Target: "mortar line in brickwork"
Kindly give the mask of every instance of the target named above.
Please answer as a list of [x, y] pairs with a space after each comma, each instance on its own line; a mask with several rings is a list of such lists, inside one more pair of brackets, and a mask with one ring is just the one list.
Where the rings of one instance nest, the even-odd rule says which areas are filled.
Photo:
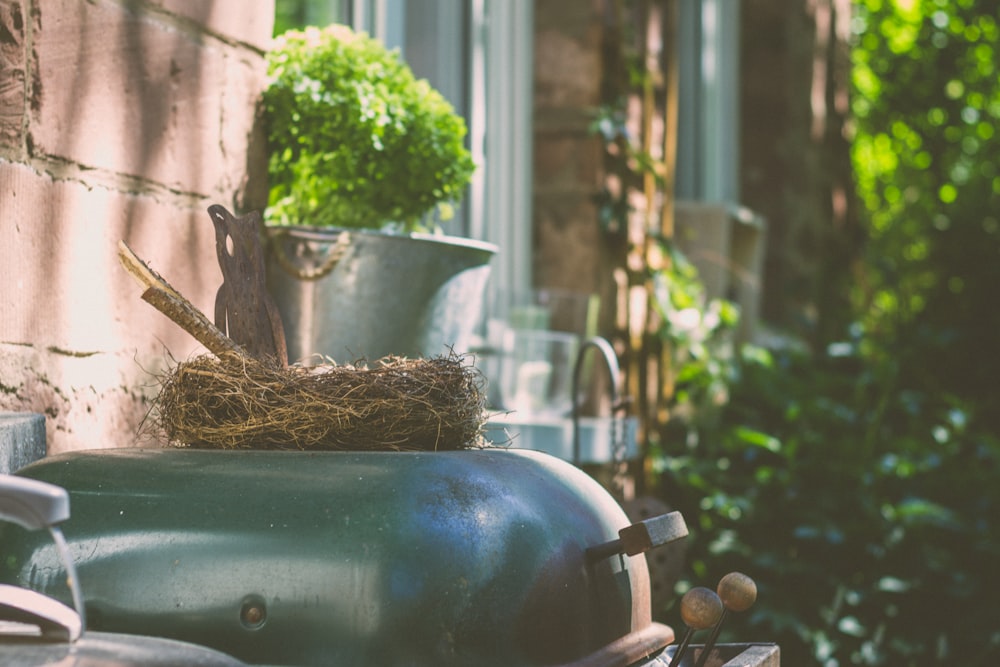
[[145, 2], [138, 3], [138, 10], [136, 0], [107, 0], [130, 11], [140, 13], [161, 21], [175, 30], [197, 38], [210, 37], [232, 47], [244, 48], [258, 55], [263, 56], [265, 52], [263, 48], [216, 31], [192, 18], [170, 11], [164, 7]]
[[38, 81], [38, 69], [34, 49], [34, 32], [40, 11], [36, 5], [36, 0], [24, 0], [22, 7], [26, 15], [22, 17], [23, 27], [23, 56], [24, 72], [20, 144], [21, 155], [25, 159], [30, 159], [31, 155], [30, 138], [30, 131], [32, 116], [40, 105], [35, 101], [36, 85]]
[[172, 201], [185, 208], [203, 208], [213, 201], [227, 198], [227, 194], [217, 193], [205, 194], [174, 189], [165, 184], [136, 176], [88, 166], [53, 156], [44, 155], [36, 157], [30, 157], [25, 165], [34, 170], [37, 174], [46, 176], [54, 182], [66, 182], [77, 183], [89, 189], [98, 188], [135, 196], [144, 196], [163, 201]]

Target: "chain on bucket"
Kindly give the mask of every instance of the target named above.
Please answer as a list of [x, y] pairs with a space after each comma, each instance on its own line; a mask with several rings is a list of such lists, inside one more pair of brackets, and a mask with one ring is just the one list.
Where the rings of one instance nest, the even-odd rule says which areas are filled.
[[[289, 257], [286, 248], [286, 240], [294, 235], [288, 230], [276, 229], [271, 236], [271, 246], [279, 266], [290, 275], [304, 281], [313, 281], [321, 279], [331, 273], [346, 253], [351, 243], [351, 234], [346, 231], [341, 231], [333, 242], [323, 239], [295, 238], [299, 251], [295, 259]], [[306, 250], [320, 260], [311, 266], [304, 265], [304, 261], [314, 259], [301, 251]]]

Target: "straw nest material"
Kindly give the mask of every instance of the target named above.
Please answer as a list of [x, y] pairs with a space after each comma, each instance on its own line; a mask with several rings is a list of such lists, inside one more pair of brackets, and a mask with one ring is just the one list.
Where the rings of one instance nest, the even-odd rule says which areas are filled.
[[372, 364], [301, 366], [282, 367], [239, 355], [204, 356], [180, 363], [162, 379], [162, 385], [152, 416], [172, 443], [196, 448], [338, 450], [452, 450], [481, 446], [485, 409], [485, 384], [481, 374], [461, 356], [453, 355], [428, 359], [384, 358]]

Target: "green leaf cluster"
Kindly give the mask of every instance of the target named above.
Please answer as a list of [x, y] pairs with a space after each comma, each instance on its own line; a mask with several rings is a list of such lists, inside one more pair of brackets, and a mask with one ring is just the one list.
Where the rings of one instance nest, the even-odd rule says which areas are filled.
[[852, 112], [854, 117], [853, 161], [859, 197], [869, 217], [868, 267], [863, 284], [856, 294], [857, 311], [877, 343], [898, 358], [906, 384], [935, 383], [938, 388], [986, 405], [1000, 417], [1000, 357], [988, 353], [1000, 325], [995, 286], [1000, 279], [1000, 137], [1000, 4], [997, 0], [911, 0], [907, 2], [857, 0], [854, 23]]
[[652, 286], [652, 305], [660, 318], [656, 335], [669, 351], [670, 371], [673, 375], [673, 394], [670, 398], [670, 410], [673, 418], [686, 422], [702, 421], [713, 418], [718, 408], [728, 402], [730, 385], [734, 378], [735, 351], [734, 335], [739, 319], [739, 307], [726, 299], [708, 299], [705, 287], [696, 268], [671, 239], [657, 238], [658, 248], [669, 260], [664, 267], [650, 271], [649, 281]]
[[[729, 378], [728, 402], [707, 420], [700, 413], [668, 424], [654, 460], [664, 497], [687, 517], [691, 531], [687, 586], [710, 585], [732, 569], [746, 572], [758, 580], [758, 603], [747, 613], [729, 616], [724, 634], [729, 641], [777, 641], [785, 664], [841, 666], [991, 665], [1000, 662], [1000, 633], [996, 624], [994, 571], [1000, 555], [996, 519], [1000, 511], [1000, 357], [992, 351], [1000, 321], [995, 287], [1000, 281], [1000, 80], [1000, 0], [855, 0], [852, 21], [852, 158], [859, 200], [866, 212], [868, 243], [854, 298], [853, 321], [839, 323], [840, 339], [821, 349], [744, 347], [716, 380]], [[675, 599], [666, 619], [677, 623]]]
[[746, 572], [757, 580], [759, 601], [750, 611], [727, 619], [727, 641], [775, 641], [781, 645], [782, 663], [831, 667], [850, 665], [988, 665], [1000, 660], [1000, 634], [995, 626], [993, 570], [1000, 555], [1000, 540], [994, 529], [1000, 506], [1000, 440], [963, 398], [927, 390], [892, 391], [891, 368], [863, 353], [865, 334], [856, 328], [856, 337], [836, 344], [818, 354], [745, 347], [737, 363], [729, 401], [716, 420], [702, 421], [675, 446], [655, 459], [667, 501], [684, 513], [691, 528], [686, 586], [711, 585], [730, 570]]
[[269, 143], [269, 204], [265, 217], [273, 224], [376, 228], [392, 223], [408, 230], [419, 229], [436, 206], [447, 216], [451, 204], [461, 198], [476, 166], [464, 144], [466, 125], [450, 104], [424, 80], [417, 79], [397, 54], [378, 41], [341, 25], [290, 31], [278, 37], [267, 55], [269, 83], [262, 98]]

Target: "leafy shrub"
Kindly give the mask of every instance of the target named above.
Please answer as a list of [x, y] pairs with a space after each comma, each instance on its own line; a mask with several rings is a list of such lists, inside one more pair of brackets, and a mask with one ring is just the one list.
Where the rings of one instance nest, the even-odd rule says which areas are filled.
[[995, 622], [993, 570], [1000, 557], [1000, 539], [994, 527], [1000, 506], [1000, 364], [991, 347], [999, 322], [994, 286], [998, 279], [1000, 178], [996, 166], [999, 80], [997, 76], [998, 0], [889, 2], [856, 0], [853, 5], [853, 164], [869, 237], [854, 296], [856, 325], [840, 323], [847, 332], [841, 341], [815, 351], [743, 349], [727, 372], [704, 376], [695, 366], [688, 387], [733, 378], [722, 410], [680, 412], [692, 417], [667, 424], [657, 461], [663, 495], [685, 513], [692, 530], [688, 585], [710, 585], [732, 569], [756, 578], [761, 592], [754, 608], [727, 621], [730, 641], [778, 641], [784, 665], [992, 665], [1000, 662], [1000, 633]]
[[270, 149], [268, 221], [280, 224], [378, 228], [391, 221], [411, 230], [418, 227], [430, 210], [440, 205], [446, 218], [449, 204], [460, 198], [475, 168], [470, 155], [464, 146], [465, 124], [447, 101], [424, 80], [417, 80], [395, 51], [388, 51], [381, 43], [344, 26], [333, 25], [323, 29], [292, 30], [278, 37], [267, 57], [270, 82], [263, 99]]
[[1000, 440], [976, 418], [974, 407], [947, 395], [896, 385], [897, 374], [887, 350], [864, 351], [868, 340], [862, 336], [814, 355], [744, 348], [729, 402], [717, 419], [707, 423], [688, 422], [687, 449], [657, 459], [667, 498], [688, 517], [692, 530], [688, 585], [711, 585], [729, 570], [740, 570], [756, 578], [760, 591], [757, 606], [726, 621], [730, 641], [777, 641], [781, 646], [783, 663], [798, 665], [987, 665], [1000, 660], [1000, 637], [992, 613], [992, 573], [1000, 553], [1000, 541], [990, 528], [1000, 508], [1000, 489], [996, 483], [1000, 453]]

